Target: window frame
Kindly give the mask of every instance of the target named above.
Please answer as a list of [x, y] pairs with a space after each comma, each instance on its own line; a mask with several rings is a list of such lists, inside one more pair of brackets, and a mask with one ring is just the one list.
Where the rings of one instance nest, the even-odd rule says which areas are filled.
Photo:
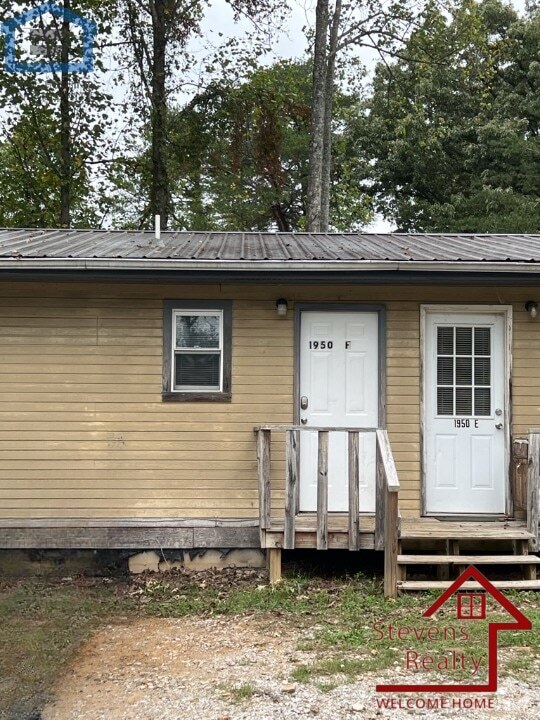
[[[163, 381], [162, 399], [168, 401], [191, 402], [230, 402], [232, 398], [231, 384], [232, 356], [232, 301], [222, 301], [204, 300], [196, 301], [174, 300], [163, 300]], [[175, 344], [176, 330], [174, 319], [178, 314], [189, 314], [197, 313], [213, 312], [220, 315], [220, 352], [221, 356], [220, 371], [221, 389], [204, 390], [203, 388], [183, 389], [174, 389], [173, 375], [175, 366], [174, 359], [176, 352]], [[212, 352], [213, 348], [203, 349]], [[203, 353], [202, 349], [194, 351]]]

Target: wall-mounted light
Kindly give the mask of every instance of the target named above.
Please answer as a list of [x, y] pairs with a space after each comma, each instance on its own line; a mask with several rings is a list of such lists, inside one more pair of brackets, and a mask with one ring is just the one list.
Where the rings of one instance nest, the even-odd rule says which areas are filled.
[[537, 319], [536, 318], [538, 314], [538, 303], [534, 301], [528, 301], [525, 305], [525, 310], [531, 315], [529, 316], [533, 319]]
[[276, 307], [278, 316], [283, 317], [287, 316], [288, 306], [287, 299], [281, 298], [276, 301]]

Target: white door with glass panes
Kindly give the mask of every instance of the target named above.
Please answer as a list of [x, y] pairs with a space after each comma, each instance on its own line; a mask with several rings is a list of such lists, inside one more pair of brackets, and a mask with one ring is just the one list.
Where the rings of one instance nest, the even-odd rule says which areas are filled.
[[[379, 420], [379, 381], [378, 312], [303, 311], [301, 315], [300, 347], [299, 414], [301, 423], [306, 429], [310, 427], [377, 428]], [[328, 511], [348, 511], [348, 444], [346, 432], [331, 432], [329, 436], [328, 481]], [[317, 432], [302, 432], [300, 440], [300, 480], [299, 511], [315, 511], [317, 507]], [[375, 508], [375, 433], [360, 436], [359, 479], [360, 511], [373, 512]]]
[[428, 313], [426, 317], [424, 391], [425, 412], [424, 423], [426, 512], [433, 514], [499, 514], [505, 512], [505, 483], [507, 470], [505, 464], [506, 429], [505, 404], [505, 317], [499, 314]]

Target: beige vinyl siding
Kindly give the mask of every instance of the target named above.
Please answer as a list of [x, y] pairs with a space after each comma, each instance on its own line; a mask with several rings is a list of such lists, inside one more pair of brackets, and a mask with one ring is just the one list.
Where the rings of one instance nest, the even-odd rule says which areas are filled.
[[[513, 288], [346, 286], [179, 285], [0, 283], [0, 518], [186, 517], [257, 518], [258, 512], [254, 424], [293, 421], [294, 301], [384, 303], [387, 307], [387, 423], [401, 483], [400, 506], [406, 516], [420, 513], [420, 379], [419, 310], [421, 302], [514, 304], [513, 383], [513, 433], [525, 433], [529, 427], [540, 425], [540, 321], [532, 321], [522, 307], [527, 299], [536, 299], [535, 289]], [[199, 299], [233, 299], [232, 403], [175, 403], [161, 401], [162, 345], [162, 299]], [[283, 441], [273, 443], [275, 501], [282, 502]], [[289, 299], [288, 317], [278, 318], [274, 302], [281, 296]]]

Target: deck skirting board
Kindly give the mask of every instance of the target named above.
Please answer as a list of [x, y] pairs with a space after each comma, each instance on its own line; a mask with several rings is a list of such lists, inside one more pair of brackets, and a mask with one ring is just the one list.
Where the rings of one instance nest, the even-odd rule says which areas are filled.
[[79, 520], [75, 519], [59, 520], [41, 520], [0, 520], [0, 549], [134, 549], [253, 548], [260, 548], [259, 525], [257, 520], [166, 519]]

